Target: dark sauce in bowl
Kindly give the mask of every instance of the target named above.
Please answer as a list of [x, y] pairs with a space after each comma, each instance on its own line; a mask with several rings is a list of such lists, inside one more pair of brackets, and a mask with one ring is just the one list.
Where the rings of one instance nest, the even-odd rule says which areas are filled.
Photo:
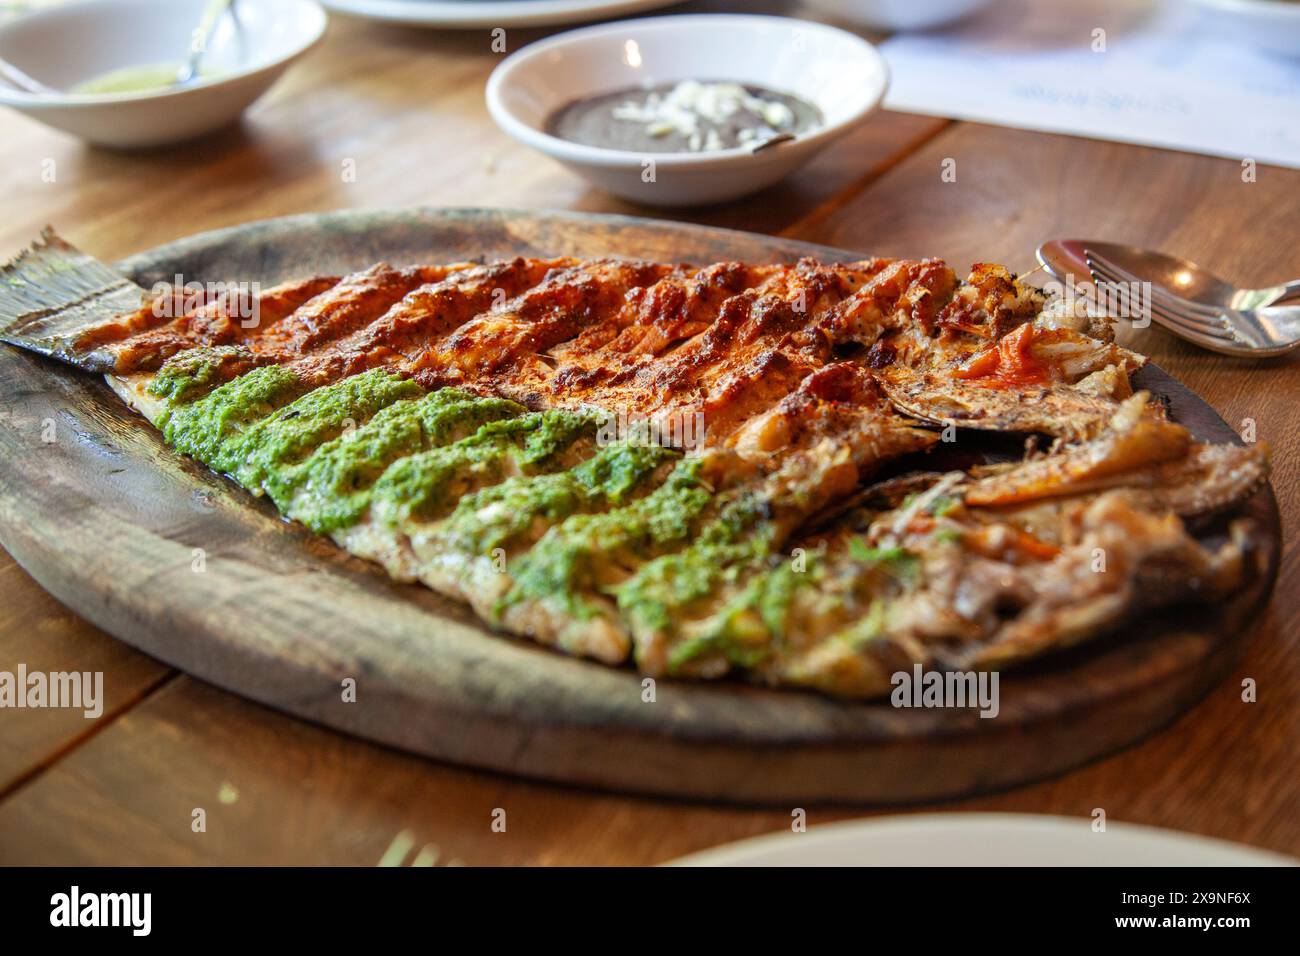
[[740, 147], [754, 148], [778, 138], [787, 140], [824, 124], [820, 109], [799, 97], [753, 85], [722, 81], [683, 81], [640, 89], [630, 89], [577, 100], [557, 110], [546, 122], [546, 132], [568, 141], [601, 148], [646, 153], [704, 153]]

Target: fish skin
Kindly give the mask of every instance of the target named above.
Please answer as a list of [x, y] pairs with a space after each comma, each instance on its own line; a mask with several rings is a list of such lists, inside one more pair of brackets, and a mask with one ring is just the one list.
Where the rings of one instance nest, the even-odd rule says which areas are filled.
[[1023, 386], [993, 389], [953, 380], [933, 373], [916, 373], [908, 370], [883, 374], [880, 382], [896, 408], [903, 414], [934, 425], [993, 432], [1041, 433], [1057, 437], [1073, 438], [1094, 433], [1117, 409], [1113, 400], [1064, 387]]
[[962, 487], [963, 502], [970, 507], [1015, 507], [1055, 498], [1071, 497], [1112, 488], [1126, 488], [1132, 501], [1141, 501], [1148, 511], [1170, 511], [1187, 518], [1219, 510], [1247, 497], [1268, 478], [1269, 448], [1266, 442], [1247, 445], [1213, 445], [1194, 442], [1185, 427], [1149, 414], [1153, 407], [1146, 392], [1138, 392], [1121, 405], [1103, 431], [1092, 440], [1062, 445], [1048, 453], [1022, 462], [999, 467], [972, 479]]
[[884, 388], [901, 412], [938, 424], [992, 431], [1038, 433], [1069, 438], [1094, 434], [1130, 394], [1129, 377], [1146, 359], [1119, 347], [1072, 330], [1024, 323], [973, 352], [962, 348], [928, 350], [923, 360], [911, 366], [893, 365], [877, 373]]
[[1104, 487], [1109, 483], [1123, 482], [1125, 474], [1186, 457], [1192, 442], [1190, 434], [1184, 427], [1168, 421], [1150, 418], [1144, 414], [1150, 398], [1149, 393], [1139, 392], [1123, 403], [1098, 438], [1023, 464], [1008, 471], [982, 479], [964, 490], [965, 501], [970, 505], [1007, 505], [1038, 498], [1072, 494]]

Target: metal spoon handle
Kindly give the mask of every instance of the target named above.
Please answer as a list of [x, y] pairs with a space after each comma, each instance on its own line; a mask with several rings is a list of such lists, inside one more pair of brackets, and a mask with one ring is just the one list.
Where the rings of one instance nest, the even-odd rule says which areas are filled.
[[207, 43], [221, 16], [231, 5], [234, 0], [209, 0], [199, 24], [193, 32], [188, 58], [178, 73], [176, 84], [188, 83], [198, 76], [200, 62], [207, 51]]
[[24, 92], [41, 95], [55, 94], [57, 91], [36, 80], [6, 60], [0, 59], [0, 76], [9, 84]]

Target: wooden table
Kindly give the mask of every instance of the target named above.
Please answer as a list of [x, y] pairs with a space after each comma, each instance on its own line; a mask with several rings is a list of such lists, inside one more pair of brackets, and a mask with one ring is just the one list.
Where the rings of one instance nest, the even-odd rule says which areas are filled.
[[[1099, 236], [1174, 250], [1251, 283], [1300, 275], [1296, 226], [1300, 172], [1260, 166], [1256, 182], [1243, 182], [1240, 162], [901, 114], [880, 113], [785, 184], [753, 199], [702, 211], [664, 214], [614, 200], [501, 134], [486, 115], [481, 88], [497, 60], [487, 34], [409, 31], [335, 17], [326, 42], [237, 128], [201, 144], [138, 156], [97, 151], [11, 113], [0, 114], [0, 255], [18, 250], [47, 222], [100, 258], [112, 259], [192, 233], [254, 219], [308, 211], [420, 204], [545, 207], [667, 216], [782, 235], [885, 255], [946, 257], [960, 270], [981, 259], [1028, 271], [1036, 244], [1053, 236]], [[792, 808], [741, 809], [577, 791], [431, 763], [308, 725], [213, 688], [141, 655], [67, 611], [0, 551], [0, 669], [104, 671], [106, 707], [98, 721], [69, 710], [0, 710], [0, 864], [372, 863], [400, 859], [478, 864], [644, 864], [790, 825]], [[1246, 363], [1213, 356], [1150, 330], [1125, 337], [1205, 397], [1232, 424], [1253, 418], [1260, 438], [1271, 442], [1287, 543], [1276, 595], [1242, 668], [1173, 726], [1129, 751], [1057, 779], [940, 809], [1088, 815], [1186, 830], [1300, 855], [1300, 553], [1297, 549], [1300, 361]], [[862, 809], [809, 807], [809, 825], [865, 814]], [[1241, 701], [1241, 680], [1257, 680], [1258, 702]], [[509, 31], [511, 50], [543, 34]], [[190, 829], [195, 807], [206, 810], [206, 833]], [[940, 179], [946, 158], [957, 160], [957, 182]], [[506, 833], [491, 828], [497, 808], [506, 810]]]

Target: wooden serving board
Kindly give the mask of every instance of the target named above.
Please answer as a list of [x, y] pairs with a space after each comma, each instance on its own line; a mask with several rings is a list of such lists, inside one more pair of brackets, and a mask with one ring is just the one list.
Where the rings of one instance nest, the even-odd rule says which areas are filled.
[[[94, 376], [12, 348], [0, 346], [0, 542], [58, 599], [126, 643], [233, 692], [352, 734], [449, 761], [572, 784], [721, 800], [785, 804], [922, 801], [1000, 788], [1053, 774], [1135, 742], [1185, 711], [1234, 667], [1274, 584], [1280, 527], [1272, 489], [1264, 488], [1239, 510], [1257, 521], [1263, 543], [1260, 573], [1235, 600], [1216, 607], [1167, 612], [1134, 623], [1121, 633], [1002, 675], [1000, 716], [981, 720], [974, 711], [904, 710], [729, 683], [658, 682], [655, 702], [645, 703], [637, 674], [571, 658], [487, 631], [465, 610], [421, 587], [394, 583], [379, 570], [279, 517], [269, 505], [174, 453]], [[839, 261], [853, 254], [761, 236], [621, 217], [508, 211], [413, 210], [396, 212], [346, 212], [275, 220], [193, 237], [125, 260], [119, 267], [143, 286], [172, 280], [273, 282], [302, 274], [349, 271], [383, 259], [396, 264], [526, 255], [635, 256], [665, 260], [791, 261], [806, 254]], [[1170, 401], [1172, 414], [1202, 439], [1233, 442], [1237, 436], [1207, 405], [1158, 369], [1147, 368], [1140, 383]], [[346, 678], [356, 680], [356, 702], [344, 702]]]

